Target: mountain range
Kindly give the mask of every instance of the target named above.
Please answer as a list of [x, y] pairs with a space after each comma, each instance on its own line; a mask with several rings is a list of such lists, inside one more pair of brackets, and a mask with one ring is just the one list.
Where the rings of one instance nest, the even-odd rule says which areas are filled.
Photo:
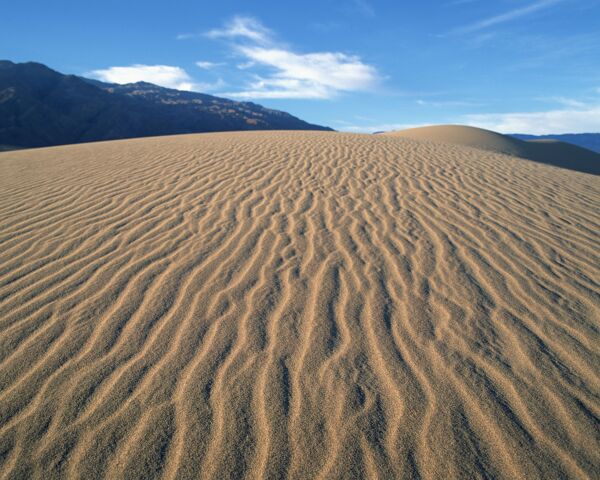
[[575, 134], [559, 134], [543, 135], [511, 134], [512, 137], [523, 140], [556, 140], [569, 143], [600, 153], [600, 133], [579, 133]]
[[144, 82], [122, 85], [106, 83], [71, 75], [64, 75], [42, 64], [33, 62], [19, 63], [0, 61], [0, 150], [49, 146], [115, 139], [203, 132], [246, 130], [331, 130], [330, 128], [308, 123], [285, 112], [267, 108], [251, 102], [239, 102], [200, 93], [170, 89]]
[[[60, 73], [42, 64], [34, 62], [16, 63], [0, 59], [0, 151], [7, 150], [117, 139], [204, 132], [250, 130], [332, 130], [331, 128], [309, 123], [282, 111], [267, 108], [252, 102], [240, 102], [196, 92], [175, 90], [144, 82], [139, 82], [121, 85]], [[525, 134], [511, 134], [512, 137], [523, 140], [535, 140], [554, 139], [569, 143], [600, 153], [600, 133], [583, 133], [536, 136]]]

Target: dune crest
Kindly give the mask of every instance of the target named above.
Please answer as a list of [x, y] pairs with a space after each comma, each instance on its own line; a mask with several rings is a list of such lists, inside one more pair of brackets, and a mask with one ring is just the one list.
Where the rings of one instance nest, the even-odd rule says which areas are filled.
[[406, 138], [415, 140], [440, 142], [475, 148], [518, 157], [581, 172], [600, 175], [600, 154], [572, 144], [555, 140], [532, 140], [524, 141], [492, 131], [474, 127], [459, 125], [437, 125], [433, 126], [420, 127], [397, 131], [386, 132], [382, 135]]
[[206, 134], [131, 140], [0, 153], [0, 473], [3, 478], [427, 478], [595, 478], [599, 472], [600, 260], [600, 180], [596, 177], [472, 148], [386, 136], [293, 132]]

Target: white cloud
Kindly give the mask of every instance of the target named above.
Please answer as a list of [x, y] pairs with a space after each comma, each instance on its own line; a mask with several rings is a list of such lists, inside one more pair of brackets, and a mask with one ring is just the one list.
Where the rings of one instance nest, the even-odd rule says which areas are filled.
[[461, 119], [462, 123], [504, 133], [523, 133], [536, 135], [570, 133], [591, 132], [600, 132], [600, 105], [594, 105], [583, 108], [558, 109], [549, 111], [533, 112], [499, 113], [477, 114], [464, 115]]
[[565, 0], [541, 0], [522, 7], [514, 9], [505, 13], [480, 20], [472, 24], [456, 29], [454, 33], [468, 33], [484, 29], [492, 26], [510, 21], [514, 19], [529, 15], [540, 10], [547, 8]]
[[143, 81], [155, 84], [160, 86], [182, 90], [196, 90], [198, 85], [193, 80], [184, 69], [175, 66], [161, 65], [151, 65], [133, 64], [135, 65], [121, 67], [117, 66], [92, 71], [87, 74], [92, 77], [107, 82], [121, 84], [133, 83]]
[[254, 18], [245, 16], [236, 16], [221, 29], [213, 29], [205, 34], [210, 38], [244, 38], [260, 44], [267, 44], [271, 42], [272, 32], [261, 24], [261, 22]]
[[110, 83], [124, 84], [142, 81], [169, 88], [187, 91], [206, 92], [219, 90], [227, 85], [221, 78], [212, 83], [200, 82], [195, 81], [184, 69], [175, 66], [159, 65], [149, 65], [135, 64], [130, 66], [120, 67], [118, 66], [105, 69], [95, 70], [87, 73], [88, 76]]
[[266, 74], [255, 74], [243, 90], [224, 93], [228, 97], [245, 99], [274, 98], [295, 98], [326, 99], [331, 98], [340, 92], [367, 90], [373, 87], [379, 79], [378, 71], [372, 66], [365, 64], [359, 57], [338, 52], [296, 53], [281, 45], [277, 45], [273, 40], [271, 31], [254, 19], [247, 17], [236, 17], [222, 29], [212, 30], [206, 35], [213, 38], [226, 37], [232, 39], [243, 37], [245, 44], [233, 43], [235, 53], [244, 57], [244, 61], [237, 66], [242, 69], [261, 67], [271, 70]]
[[328, 52], [301, 54], [278, 48], [250, 47], [238, 47], [239, 52], [252, 62], [274, 69], [273, 73], [268, 77], [256, 77], [247, 90], [240, 92], [232, 92], [230, 96], [241, 98], [331, 98], [338, 92], [347, 91], [366, 90], [373, 86], [378, 78], [376, 70], [372, 67], [361, 62], [359, 58], [335, 52]]
[[[236, 16], [221, 29], [214, 29], [204, 34], [205, 37], [226, 39], [236, 55], [242, 59], [237, 63], [238, 69], [247, 71], [247, 84], [237, 90], [220, 94], [233, 98], [244, 99], [286, 98], [329, 99], [343, 92], [362, 91], [372, 89], [380, 79], [376, 68], [365, 63], [357, 56], [339, 52], [328, 52], [296, 53], [275, 39], [273, 32], [251, 17]], [[212, 83], [198, 83], [183, 69], [177, 66], [136, 64], [128, 66], [115, 66], [90, 72], [90, 76], [104, 81], [121, 84], [145, 81], [169, 88], [198, 91], [216, 91], [226, 86], [222, 80]], [[196, 66], [206, 71], [224, 64], [207, 61], [197, 61]], [[198, 36], [195, 34], [182, 34], [177, 37], [182, 39]]]
[[218, 63], [207, 61], [197, 61], [195, 65], [202, 69], [209, 70], [223, 65], [223, 63]]

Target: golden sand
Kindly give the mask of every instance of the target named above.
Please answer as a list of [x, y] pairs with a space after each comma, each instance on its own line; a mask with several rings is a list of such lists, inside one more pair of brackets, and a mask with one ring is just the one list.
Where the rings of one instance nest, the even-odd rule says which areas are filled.
[[0, 478], [207, 478], [342, 478], [487, 478], [505, 479], [599, 478], [600, 338], [600, 178], [483, 150], [397, 137], [330, 133], [256, 132], [194, 135], [120, 141], [0, 153]]
[[385, 132], [384, 135], [428, 142], [444, 143], [481, 149], [492, 152], [514, 156], [546, 164], [592, 174], [600, 175], [600, 154], [590, 150], [565, 142], [549, 139], [537, 139], [525, 141], [484, 129], [460, 125], [434, 125], [436, 126], [420, 127], [397, 131]]

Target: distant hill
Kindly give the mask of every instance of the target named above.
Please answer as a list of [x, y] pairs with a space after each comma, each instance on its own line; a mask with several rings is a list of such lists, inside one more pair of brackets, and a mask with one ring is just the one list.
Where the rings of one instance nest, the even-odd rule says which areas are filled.
[[524, 140], [541, 140], [554, 139], [559, 141], [566, 142], [600, 153], [600, 133], [581, 133], [577, 134], [568, 134], [546, 135], [539, 136], [524, 134], [511, 134], [512, 137]]
[[475, 148], [518, 157], [546, 164], [596, 175], [600, 175], [600, 154], [573, 144], [552, 139], [544, 139], [522, 140], [491, 131], [474, 127], [459, 125], [439, 125], [435, 126], [421, 127], [384, 133], [384, 135], [407, 138], [415, 140], [439, 142]]
[[326, 127], [308, 123], [284, 112], [266, 108], [250, 102], [238, 102], [205, 94], [168, 89], [144, 82], [123, 85], [109, 84], [72, 75], [64, 75], [38, 63], [15, 63], [8, 61], [0, 61], [0, 143], [3, 149], [37, 147], [105, 140], [175, 134], [243, 130], [332, 130]]

